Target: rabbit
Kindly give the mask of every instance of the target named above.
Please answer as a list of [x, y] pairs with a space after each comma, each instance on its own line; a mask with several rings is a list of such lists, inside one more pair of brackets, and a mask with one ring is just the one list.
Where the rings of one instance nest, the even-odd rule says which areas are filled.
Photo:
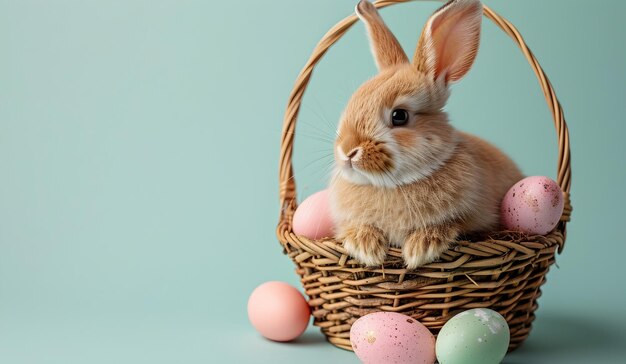
[[473, 64], [479, 44], [483, 5], [477, 0], [452, 0], [433, 13], [425, 25], [411, 62], [372, 4], [363, 0], [356, 7], [357, 16], [365, 23], [379, 74], [364, 83], [351, 97], [339, 121], [334, 149], [335, 165], [329, 185], [331, 215], [335, 225], [336, 237], [350, 256], [366, 266], [380, 266], [385, 260], [389, 246], [401, 247], [403, 260], [407, 269], [413, 269], [438, 260], [443, 252], [449, 249], [460, 234], [493, 230], [499, 227], [499, 205], [507, 189], [524, 177], [514, 162], [495, 146], [477, 137], [457, 130], [451, 125], [443, 109], [449, 96], [449, 86], [463, 77]]

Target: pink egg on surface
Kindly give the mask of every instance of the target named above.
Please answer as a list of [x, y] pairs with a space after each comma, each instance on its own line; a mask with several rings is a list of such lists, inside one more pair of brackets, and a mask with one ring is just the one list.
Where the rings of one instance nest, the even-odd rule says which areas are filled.
[[417, 320], [402, 314], [390, 312], [378, 312], [363, 316], [353, 323], [350, 332], [350, 341], [357, 356], [364, 364], [383, 364], [387, 363], [410, 364], [432, 364], [436, 361], [435, 348], [435, 339], [431, 332]]
[[306, 198], [297, 208], [294, 214], [293, 221], [293, 230], [295, 234], [304, 236], [310, 239], [316, 240], [322, 238], [333, 236], [334, 225], [331, 216], [329, 204], [329, 190], [322, 190]]
[[545, 235], [554, 229], [558, 223], [562, 214], [564, 206], [564, 201], [561, 189], [557, 183], [548, 177], [542, 176], [532, 176], [523, 179], [510, 188], [506, 194], [501, 204], [501, 220], [505, 228], [530, 234]]
[[258, 332], [265, 337], [271, 340], [278, 341], [290, 341], [300, 336], [305, 330], [308, 325], [310, 317], [310, 309], [306, 300], [303, 296], [295, 287], [283, 282], [271, 281], [273, 282], [267, 282], [257, 287], [250, 296], [247, 307], [249, 320]]

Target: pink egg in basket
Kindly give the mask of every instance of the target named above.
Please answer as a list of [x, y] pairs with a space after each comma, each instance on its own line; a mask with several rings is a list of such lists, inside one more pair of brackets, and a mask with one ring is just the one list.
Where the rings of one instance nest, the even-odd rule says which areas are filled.
[[564, 201], [561, 189], [557, 183], [548, 177], [542, 176], [532, 176], [523, 179], [510, 188], [506, 194], [501, 204], [501, 220], [505, 228], [530, 234], [545, 235], [554, 229], [558, 223], [562, 214], [564, 206]]
[[331, 216], [329, 204], [329, 190], [322, 190], [306, 198], [297, 208], [294, 214], [293, 221], [293, 230], [295, 234], [304, 236], [314, 240], [333, 236], [334, 225]]

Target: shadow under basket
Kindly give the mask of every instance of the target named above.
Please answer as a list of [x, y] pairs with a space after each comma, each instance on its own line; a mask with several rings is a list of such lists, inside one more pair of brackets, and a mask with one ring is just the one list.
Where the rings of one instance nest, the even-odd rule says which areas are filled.
[[[280, 195], [281, 209], [277, 235], [284, 250], [296, 265], [311, 307], [315, 325], [319, 326], [330, 342], [343, 349], [352, 350], [349, 335], [351, 325], [361, 316], [380, 311], [403, 313], [417, 319], [436, 335], [444, 324], [457, 313], [472, 308], [491, 308], [506, 317], [511, 333], [510, 350], [515, 349], [528, 337], [546, 274], [555, 260], [555, 254], [563, 249], [565, 241], [565, 226], [572, 210], [569, 197], [571, 178], [568, 131], [561, 107], [550, 83], [537, 61], [516, 29], [506, 20], [485, 6], [484, 15], [495, 23], [515, 41], [535, 72], [553, 117], [557, 133], [559, 149], [557, 181], [564, 194], [565, 206], [561, 221], [552, 232], [544, 236], [529, 236], [512, 232], [492, 232], [479, 236], [463, 237], [437, 261], [414, 270], [404, 269], [400, 249], [391, 248], [384, 264], [377, 268], [364, 267], [350, 257], [342, 247], [342, 243], [332, 239], [312, 240], [293, 234], [291, 222], [296, 208], [296, 189], [291, 162], [296, 121], [302, 98], [316, 64], [326, 52], [358, 19], [355, 15], [347, 17], [332, 28], [317, 45], [298, 78], [289, 100], [283, 126], [280, 161]], [[411, 0], [387, 0], [375, 2], [375, 6], [379, 8]]]

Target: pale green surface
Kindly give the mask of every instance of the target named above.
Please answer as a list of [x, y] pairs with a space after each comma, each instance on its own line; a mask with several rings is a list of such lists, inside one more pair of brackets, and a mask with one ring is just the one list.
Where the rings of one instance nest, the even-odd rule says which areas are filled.
[[[273, 232], [277, 221], [277, 167], [282, 113], [294, 80], [322, 33], [353, 9], [354, 0], [274, 1], [15, 1], [0, 1], [0, 353], [0, 363], [357, 363], [356, 356], [326, 344], [314, 327], [295, 345], [263, 341], [246, 321], [246, 299], [255, 286], [270, 279], [298, 283], [292, 264], [282, 253]], [[567, 246], [546, 284], [534, 330], [527, 344], [504, 360], [508, 363], [621, 363], [626, 357], [626, 292], [623, 281], [625, 184], [626, 49], [624, 45], [626, 3], [619, 1], [491, 1], [487, 2], [517, 25], [553, 81], [569, 121], [573, 154], [573, 222], [569, 225]], [[455, 125], [495, 142], [518, 161], [526, 174], [555, 176], [555, 132], [534, 75], [512, 42], [486, 22], [482, 46], [475, 68], [454, 90], [448, 109]], [[315, 161], [329, 152], [332, 126], [349, 94], [375, 70], [360, 23], [333, 48], [317, 69], [305, 101], [295, 150], [300, 196], [308, 195], [325, 185], [323, 170], [331, 159]], [[412, 49], [427, 16], [438, 4], [410, 4], [387, 9], [382, 13], [407, 49]]]

